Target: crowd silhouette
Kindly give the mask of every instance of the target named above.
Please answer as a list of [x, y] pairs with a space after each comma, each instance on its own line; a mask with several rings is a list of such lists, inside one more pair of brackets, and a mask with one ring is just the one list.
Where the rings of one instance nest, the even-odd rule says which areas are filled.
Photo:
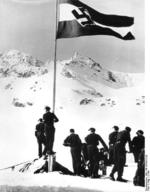
[[[111, 174], [110, 172], [109, 177], [112, 181], [128, 182], [128, 179], [123, 179], [124, 168], [126, 166], [126, 153], [133, 153], [134, 159], [137, 165], [137, 169], [133, 181], [134, 185], [144, 186], [145, 180], [144, 182], [145, 174], [144, 176], [145, 169], [144, 158], [145, 140], [144, 133], [141, 129], [136, 132], [137, 136], [135, 136], [132, 140], [130, 135], [131, 129], [130, 127], [126, 126], [125, 129], [120, 131], [118, 126], [111, 127], [115, 130], [108, 134], [109, 141], [108, 146], [100, 135], [96, 133], [96, 128], [92, 127], [88, 129], [89, 133], [85, 138], [84, 142], [82, 142], [79, 135], [75, 133], [75, 129], [71, 128], [69, 131], [69, 135], [64, 139], [63, 145], [66, 147], [70, 147], [70, 151], [72, 159], [73, 173], [65, 167], [61, 165], [54, 159], [53, 170], [57, 170], [62, 172], [63, 174], [67, 174], [87, 177], [94, 178], [99, 178], [106, 174], [107, 170], [107, 166], [112, 166]], [[43, 114], [43, 118], [40, 118], [38, 123], [36, 126], [35, 135], [37, 139], [38, 147], [38, 155], [40, 159], [43, 155], [46, 160], [46, 164], [39, 170], [37, 170], [37, 173], [43, 170], [48, 171], [47, 156], [51, 155], [55, 157], [55, 152], [53, 151], [53, 147], [55, 135], [55, 130], [54, 123], [58, 122], [59, 120], [56, 115], [52, 112], [50, 107], [46, 105], [45, 109], [45, 113]], [[126, 150], [126, 146], [127, 142], [128, 144], [129, 151]], [[100, 142], [103, 147], [102, 148], [98, 148]], [[99, 170], [101, 170], [103, 174], [99, 174]], [[117, 177], [114, 176], [117, 174]]]

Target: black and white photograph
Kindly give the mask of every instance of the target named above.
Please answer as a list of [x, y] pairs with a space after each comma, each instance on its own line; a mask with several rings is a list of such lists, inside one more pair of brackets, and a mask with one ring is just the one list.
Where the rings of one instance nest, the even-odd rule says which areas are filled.
[[149, 78], [148, 56], [149, 52], [146, 45], [148, 44], [146, 28], [147, 24], [147, 14], [148, 2], [143, 0], [0, 0], [0, 192], [103, 192], [139, 192], [150, 191], [149, 152], [148, 145], [149, 131], [148, 116], [150, 107], [147, 103], [146, 89]]

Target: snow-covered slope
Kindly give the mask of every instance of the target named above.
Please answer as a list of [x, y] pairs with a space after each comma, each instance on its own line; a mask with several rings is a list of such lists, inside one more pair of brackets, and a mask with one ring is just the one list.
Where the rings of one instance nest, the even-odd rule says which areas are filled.
[[[58, 172], [54, 172], [34, 174], [33, 173], [33, 172], [42, 167], [40, 166], [44, 164], [44, 161], [42, 157], [41, 159], [27, 162], [14, 168], [13, 170], [9, 169], [5, 171], [0, 172], [0, 184], [5, 186], [2, 187], [2, 189], [0, 185], [0, 191], [21, 191], [19, 192], [26, 191], [46, 191], [44, 192], [51, 191], [56, 191], [67, 192], [67, 191], [71, 192], [75, 191], [92, 192], [143, 192], [145, 191], [143, 187], [135, 186], [133, 184], [132, 180], [134, 176], [136, 169], [136, 165], [132, 163], [128, 164], [128, 167], [125, 168], [125, 172], [124, 177], [129, 179], [128, 183], [123, 183], [115, 181], [116, 182], [112, 181], [108, 178], [108, 176], [112, 167], [108, 167], [107, 170], [107, 175], [97, 179], [92, 179], [87, 177], [83, 177], [68, 175], [61, 174]], [[45, 185], [47, 188], [50, 187], [54, 189], [45, 189]], [[9, 183], [9, 187], [7, 186]], [[100, 173], [101, 175], [101, 170]], [[18, 187], [13, 187], [16, 186]], [[74, 190], [72, 189], [75, 188]]]
[[[57, 68], [56, 95], [56, 109], [55, 111], [60, 121], [55, 125], [56, 131], [54, 149], [57, 153], [57, 160], [62, 164], [72, 170], [70, 153], [68, 148], [66, 148], [62, 145], [63, 141], [68, 134], [70, 128], [74, 128], [84, 142], [84, 137], [88, 134], [88, 130], [91, 126], [95, 127], [98, 133], [108, 142], [108, 135], [112, 130], [112, 125], [118, 125], [122, 130], [126, 126], [130, 126], [132, 129], [132, 137], [138, 129], [144, 129], [144, 120], [145, 116], [144, 111], [144, 105], [145, 101], [143, 75], [141, 74], [128, 74], [117, 72], [113, 72], [103, 68], [103, 66], [86, 57], [77, 55], [67, 61], [57, 61]], [[2, 118], [0, 118], [0, 160], [1, 158], [0, 168], [28, 160], [31, 160], [37, 157], [37, 142], [34, 134], [36, 122], [43, 114], [45, 105], [52, 105], [53, 79], [53, 61], [45, 64], [26, 54], [14, 50], [1, 55], [0, 74], [0, 97], [0, 114]], [[30, 75], [23, 75], [29, 72]]]

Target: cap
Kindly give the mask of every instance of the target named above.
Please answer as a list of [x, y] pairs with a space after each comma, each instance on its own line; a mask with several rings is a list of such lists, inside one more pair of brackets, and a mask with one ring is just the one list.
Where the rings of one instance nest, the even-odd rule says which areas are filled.
[[113, 126], [113, 127], [117, 132], [119, 129], [119, 127], [117, 126]]
[[70, 129], [70, 132], [73, 133], [76, 131], [74, 129]]
[[130, 132], [131, 130], [131, 128], [129, 127], [125, 127], [125, 130]]
[[143, 135], [144, 133], [142, 130], [138, 130], [136, 133], [138, 134], [139, 133]]
[[45, 107], [46, 110], [50, 110], [51, 108], [48, 106]]
[[95, 128], [91, 127], [89, 130], [89, 131], [94, 132], [95, 132]]

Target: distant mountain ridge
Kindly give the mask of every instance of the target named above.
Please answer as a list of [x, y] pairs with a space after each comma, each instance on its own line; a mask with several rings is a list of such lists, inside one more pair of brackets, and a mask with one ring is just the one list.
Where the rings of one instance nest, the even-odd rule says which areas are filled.
[[113, 88], [120, 88], [134, 86], [141, 82], [143, 79], [143, 74], [137, 74], [118, 72], [109, 70], [105, 68], [100, 64], [96, 62], [92, 59], [88, 57], [84, 57], [80, 55], [77, 53], [75, 53], [71, 60], [67, 63], [65, 65], [63, 69], [63, 74], [70, 78], [72, 78], [70, 77], [80, 80], [78, 81], [86, 82], [87, 80], [87, 84], [90, 80], [93, 81], [98, 82], [106, 85]]
[[23, 78], [29, 77], [33, 75], [39, 75], [47, 73], [48, 71], [44, 65], [45, 64], [41, 61], [27, 54], [21, 52], [17, 50], [10, 50], [10, 51], [3, 53], [0, 54], [0, 77], [14, 76], [19, 77], [25, 77]]
[[[62, 75], [67, 77], [68, 78], [72, 78], [87, 86], [90, 86], [90, 82], [100, 83], [112, 88], [118, 89], [119, 88], [123, 88], [133, 86], [135, 86], [140, 83], [143, 79], [143, 74], [132, 74], [120, 72], [112, 71], [105, 68], [99, 63], [88, 57], [84, 56], [82, 56], [76, 52], [70, 60], [63, 61], [59, 61], [58, 60], [57, 65], [63, 64], [61, 68], [61, 73]], [[9, 51], [2, 53], [0, 53], [0, 77], [8, 77], [12, 76], [22, 78], [26, 78], [30, 77], [34, 75], [43, 75], [46, 73], [48, 73], [50, 64], [47, 62], [45, 63], [33, 57], [28, 54], [21, 52], [17, 50], [9, 50]]]

